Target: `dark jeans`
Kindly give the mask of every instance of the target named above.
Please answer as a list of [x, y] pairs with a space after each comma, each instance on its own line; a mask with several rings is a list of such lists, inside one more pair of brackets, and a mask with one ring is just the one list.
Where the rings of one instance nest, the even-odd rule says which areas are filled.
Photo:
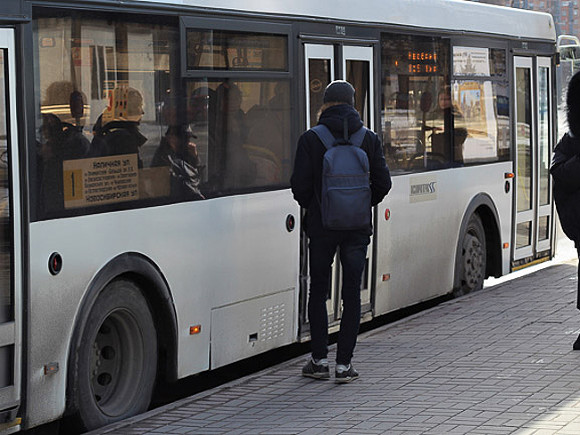
[[336, 360], [337, 364], [348, 365], [352, 358], [360, 325], [361, 307], [360, 292], [362, 276], [365, 267], [367, 247], [370, 241], [370, 236], [362, 232], [350, 231], [338, 231], [310, 238], [309, 249], [310, 257], [309, 261], [311, 282], [308, 305], [308, 315], [311, 331], [311, 339], [312, 357], [316, 359], [327, 358], [328, 332], [328, 317], [326, 305], [330, 289], [331, 267], [338, 246], [343, 275], [342, 282], [342, 293], [343, 309], [338, 339]]

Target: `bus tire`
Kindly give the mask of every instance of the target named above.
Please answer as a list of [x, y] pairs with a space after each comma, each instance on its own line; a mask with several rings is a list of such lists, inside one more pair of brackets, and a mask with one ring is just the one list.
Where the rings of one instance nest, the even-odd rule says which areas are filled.
[[107, 285], [97, 298], [86, 321], [79, 345], [72, 356], [71, 372], [69, 393], [74, 396], [69, 401], [72, 405], [71, 425], [88, 431], [129, 417], [146, 411], [150, 404], [156, 377], [158, 356], [156, 331], [152, 315], [146, 300], [137, 286], [131, 281], [119, 279]]
[[463, 233], [459, 248], [461, 250], [459, 262], [456, 272], [457, 276], [455, 281], [457, 285], [453, 292], [454, 296], [460, 296], [481, 289], [486, 275], [486, 244], [485, 231], [480, 217], [475, 213], [471, 215]]

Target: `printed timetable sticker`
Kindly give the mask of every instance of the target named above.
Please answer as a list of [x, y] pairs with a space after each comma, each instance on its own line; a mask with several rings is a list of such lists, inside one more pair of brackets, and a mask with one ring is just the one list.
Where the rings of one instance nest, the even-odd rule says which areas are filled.
[[74, 160], [67, 160], [63, 162], [63, 180], [65, 208], [73, 208], [91, 206], [135, 200], [139, 198], [139, 175], [137, 154], [122, 155]]

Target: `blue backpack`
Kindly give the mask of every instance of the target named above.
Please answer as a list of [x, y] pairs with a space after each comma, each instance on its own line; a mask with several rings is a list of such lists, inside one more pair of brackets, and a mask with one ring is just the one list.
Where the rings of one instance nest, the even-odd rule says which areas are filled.
[[361, 147], [367, 130], [364, 126], [351, 136], [347, 138], [347, 127], [345, 118], [344, 138], [337, 140], [325, 125], [320, 124], [311, 128], [327, 149], [323, 157], [322, 188], [320, 202], [323, 228], [334, 230], [352, 230], [368, 228], [371, 222], [371, 193], [369, 177], [369, 162], [367, 154]]

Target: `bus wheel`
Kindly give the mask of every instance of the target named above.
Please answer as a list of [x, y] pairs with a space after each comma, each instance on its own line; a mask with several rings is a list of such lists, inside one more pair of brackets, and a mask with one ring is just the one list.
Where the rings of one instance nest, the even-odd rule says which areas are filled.
[[454, 289], [454, 296], [460, 296], [482, 288], [486, 270], [486, 248], [485, 231], [479, 215], [473, 214], [469, 220], [462, 238], [461, 247], [461, 256], [457, 273], [459, 274], [457, 279], [458, 287]]
[[116, 280], [107, 286], [97, 298], [86, 321], [79, 345], [73, 357], [70, 392], [72, 396], [73, 425], [90, 430], [146, 411], [151, 401], [157, 368], [157, 341], [153, 318], [147, 303], [137, 286], [129, 280]]

